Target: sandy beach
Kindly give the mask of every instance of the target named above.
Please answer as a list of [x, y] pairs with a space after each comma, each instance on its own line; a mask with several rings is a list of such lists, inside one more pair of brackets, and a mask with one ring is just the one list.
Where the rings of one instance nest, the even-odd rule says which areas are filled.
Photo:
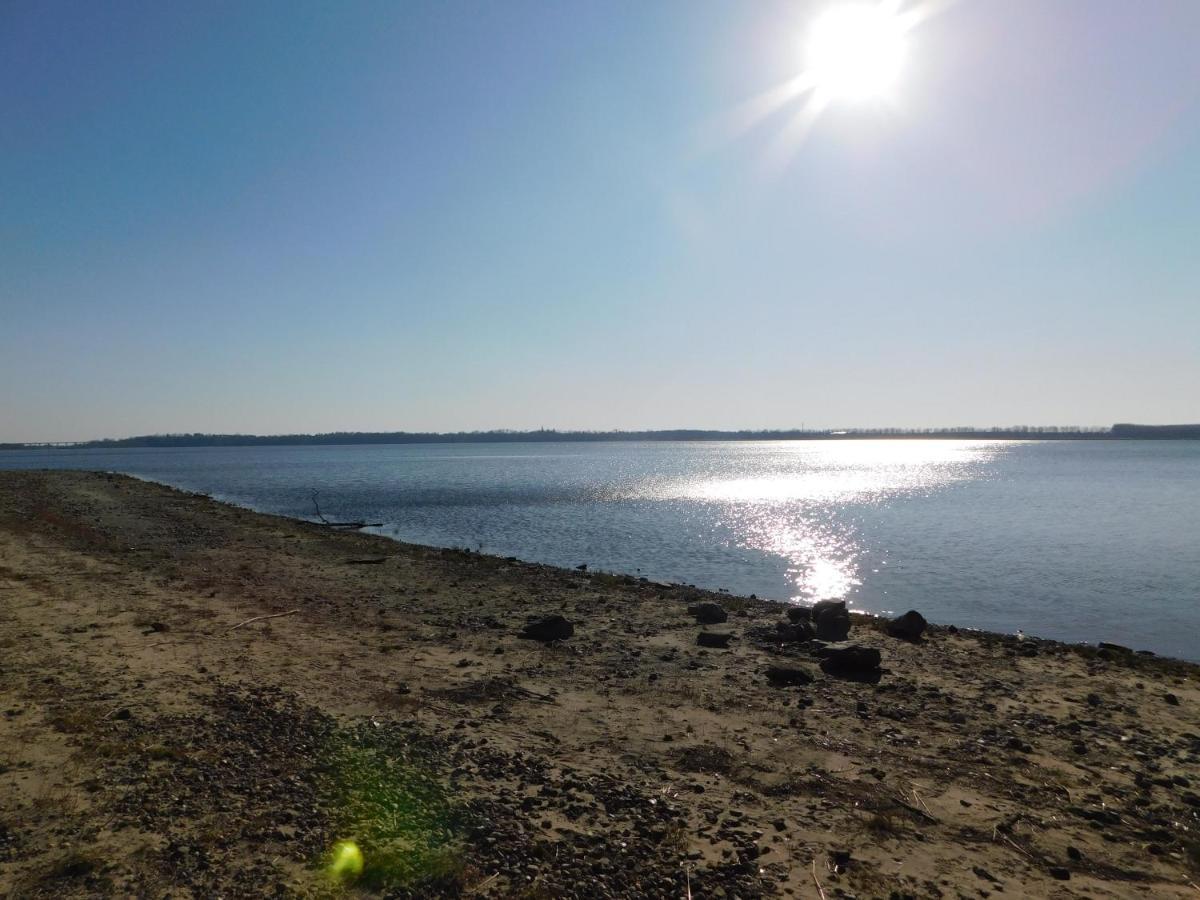
[[[806, 640], [778, 605], [612, 574], [565, 570], [472, 553], [422, 547], [257, 513], [121, 476], [71, 472], [5, 472], [0, 484], [0, 895], [195, 897], [324, 896], [641, 897], [1195, 897], [1200, 895], [1200, 667], [1151, 656], [931, 626], [917, 643], [889, 636], [880, 620], [854, 615], [847, 645]], [[570, 637], [544, 641], [521, 636], [530, 623], [553, 615], [570, 622]], [[829, 663], [873, 648], [882, 658], [877, 674]], [[718, 603], [728, 620], [700, 625], [693, 607]], [[726, 648], [697, 646], [701, 632], [732, 636]]]

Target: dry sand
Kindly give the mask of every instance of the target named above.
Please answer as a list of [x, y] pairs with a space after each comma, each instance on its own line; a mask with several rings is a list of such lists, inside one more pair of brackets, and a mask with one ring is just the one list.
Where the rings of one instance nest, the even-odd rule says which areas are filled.
[[[855, 617], [851, 638], [882, 650], [884, 671], [877, 685], [823, 675], [808, 647], [769, 639], [782, 610], [767, 603], [461, 552], [418, 547], [254, 513], [121, 476], [57, 472], [0, 474], [0, 896], [413, 896], [830, 897], [1195, 897], [1200, 895], [1200, 684], [1195, 666], [1125, 653], [934, 628], [920, 645], [889, 638], [869, 618]], [[730, 650], [701, 649], [687, 604], [713, 598], [729, 609]], [[556, 613], [574, 622], [573, 637], [547, 646], [517, 636], [530, 616]], [[338, 880], [327, 867], [338, 840], [355, 840], [365, 859], [362, 876]], [[767, 684], [765, 669], [782, 664], [806, 669], [812, 683], [784, 689]]]

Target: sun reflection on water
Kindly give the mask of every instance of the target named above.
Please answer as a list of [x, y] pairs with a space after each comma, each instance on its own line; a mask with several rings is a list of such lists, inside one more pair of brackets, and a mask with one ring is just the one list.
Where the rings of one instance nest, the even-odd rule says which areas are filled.
[[660, 481], [646, 487], [645, 495], [661, 500], [687, 499], [720, 506], [720, 522], [736, 546], [773, 555], [785, 561], [794, 602], [812, 602], [825, 599], [845, 599], [853, 603], [853, 595], [860, 585], [865, 547], [854, 521], [857, 508], [884, 505], [897, 498], [927, 495], [966, 479], [979, 477], [982, 466], [1000, 451], [997, 442], [950, 442], [935, 440], [859, 440], [797, 443], [781, 454], [779, 445], [754, 445], [735, 455], [727, 470], [694, 477]]

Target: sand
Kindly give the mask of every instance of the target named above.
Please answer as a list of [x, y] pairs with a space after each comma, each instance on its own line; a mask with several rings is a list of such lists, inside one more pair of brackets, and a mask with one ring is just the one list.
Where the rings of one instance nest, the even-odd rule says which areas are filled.
[[[809, 644], [784, 644], [773, 636], [783, 610], [772, 604], [602, 573], [570, 571], [460, 551], [431, 549], [255, 513], [126, 477], [87, 473], [0, 473], [0, 896], [392, 896], [849, 897], [1195, 897], [1200, 894], [1200, 671], [1193, 665], [1122, 652], [932, 627], [920, 644], [889, 638], [871, 618], [855, 616], [850, 638], [883, 653], [878, 684], [825, 675]], [[547, 645], [518, 636], [530, 618], [553, 613], [571, 620], [573, 636]], [[722, 603], [730, 619], [702, 629], [686, 609], [701, 599]], [[771, 666], [801, 668], [812, 682], [777, 688], [764, 675]], [[701, 629], [735, 634], [727, 650], [696, 647]]]

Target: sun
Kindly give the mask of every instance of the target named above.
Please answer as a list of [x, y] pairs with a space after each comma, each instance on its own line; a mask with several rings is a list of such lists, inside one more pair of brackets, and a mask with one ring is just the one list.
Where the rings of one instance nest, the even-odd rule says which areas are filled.
[[805, 45], [805, 69], [815, 91], [827, 100], [861, 101], [888, 97], [893, 91], [907, 56], [907, 24], [891, 2], [852, 3], [833, 6], [817, 18], [808, 33]]

